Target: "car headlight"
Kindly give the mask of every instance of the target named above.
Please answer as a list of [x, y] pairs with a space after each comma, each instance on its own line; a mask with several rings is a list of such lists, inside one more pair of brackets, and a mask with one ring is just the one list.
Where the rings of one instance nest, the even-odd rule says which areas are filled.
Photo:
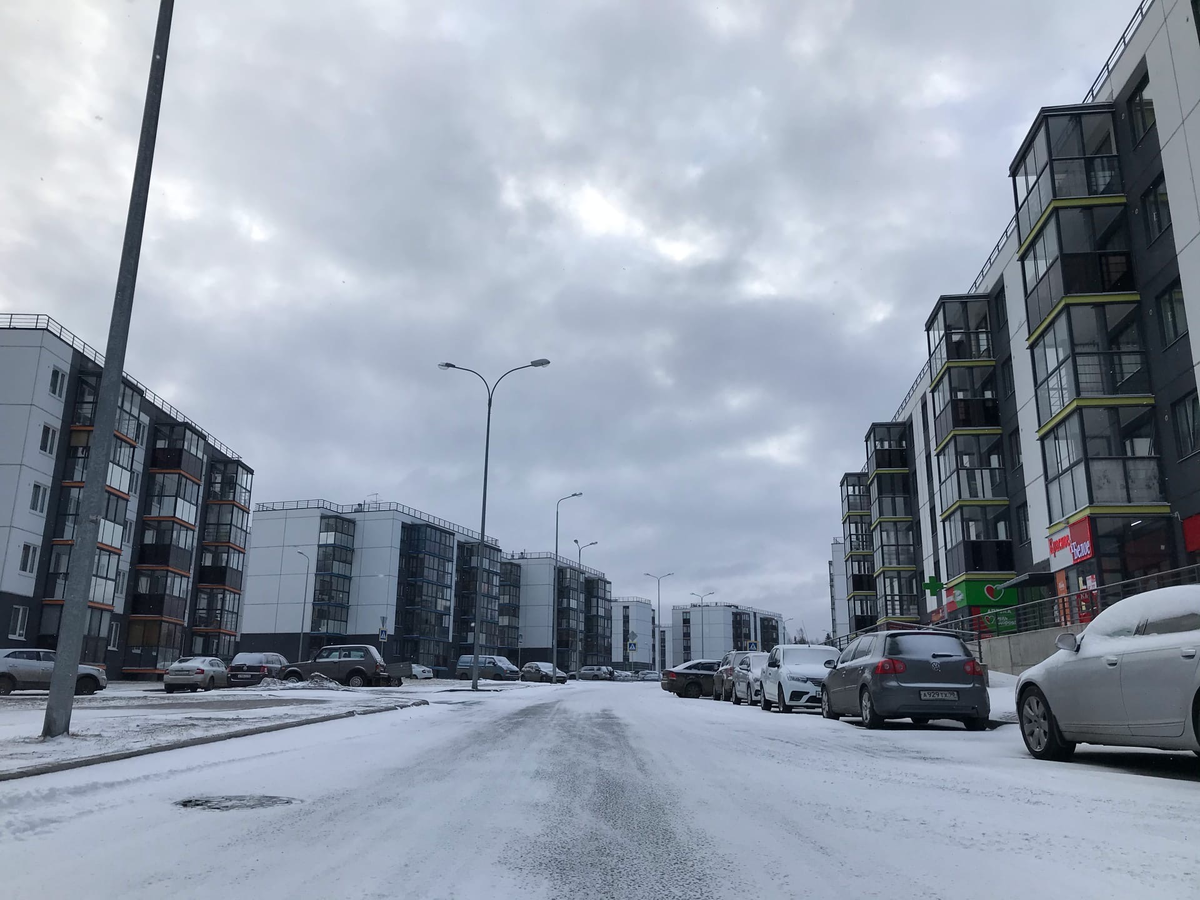
[[801, 675], [793, 673], [787, 673], [786, 677], [789, 681], [801, 683], [808, 683], [809, 679]]

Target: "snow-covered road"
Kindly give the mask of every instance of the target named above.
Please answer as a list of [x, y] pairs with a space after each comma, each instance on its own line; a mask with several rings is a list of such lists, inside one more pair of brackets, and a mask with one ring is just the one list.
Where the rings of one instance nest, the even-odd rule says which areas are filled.
[[[921, 729], [901, 724], [870, 733], [854, 724], [669, 696], [655, 685], [600, 683], [500, 692], [473, 699], [340, 721], [0, 785], [0, 864], [5, 896], [39, 898], [129, 898], [299, 897], [635, 900], [639, 898], [1010, 898], [1014, 897], [1195, 898], [1200, 890], [1200, 762], [1189, 756], [1081, 748], [1074, 764], [1037, 763], [1026, 756], [1015, 725], [973, 735], [955, 724]], [[176, 802], [190, 797], [231, 794], [294, 797], [294, 805], [231, 811], [183, 809]]]

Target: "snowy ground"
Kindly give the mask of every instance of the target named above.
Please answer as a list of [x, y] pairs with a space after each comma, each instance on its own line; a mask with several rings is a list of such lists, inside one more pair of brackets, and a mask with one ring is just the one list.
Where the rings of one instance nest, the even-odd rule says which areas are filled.
[[[467, 698], [459, 681], [428, 681], [407, 683], [401, 688], [314, 690], [307, 683], [282, 686], [273, 689], [243, 688], [210, 692], [165, 694], [160, 684], [118, 682], [94, 696], [76, 698], [70, 737], [49, 741], [40, 740], [46, 697], [46, 692], [24, 692], [0, 698], [0, 773], [48, 763], [170, 744], [187, 739], [354, 710], [366, 712], [411, 704], [414, 699], [447, 703], [463, 702]], [[506, 684], [503, 689], [523, 688], [527, 686]]]
[[[954, 724], [863, 730], [857, 723], [670, 696], [653, 684], [586, 683], [497, 691], [390, 714], [350, 719], [0, 784], [0, 864], [6, 896], [55, 900], [68, 897], [187, 898], [331, 895], [372, 898], [568, 900], [853, 898], [1195, 898], [1200, 880], [1200, 824], [1195, 817], [1200, 761], [1189, 755], [1081, 747], [1073, 764], [1039, 763], [1026, 756], [1016, 725], [973, 734]], [[226, 811], [180, 808], [177, 801], [217, 795], [264, 795], [293, 799], [290, 805]]]

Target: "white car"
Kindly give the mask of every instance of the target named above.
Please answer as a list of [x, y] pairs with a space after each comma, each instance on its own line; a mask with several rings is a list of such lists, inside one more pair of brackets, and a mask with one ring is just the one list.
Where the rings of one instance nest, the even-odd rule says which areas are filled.
[[761, 672], [768, 658], [769, 654], [765, 652], [752, 652], [745, 655], [733, 671], [732, 678], [732, 701], [736, 706], [742, 703], [757, 704], [761, 699]]
[[[0, 695], [6, 695], [15, 690], [48, 690], [55, 663], [56, 653], [52, 650], [14, 648], [0, 650]], [[75, 694], [89, 695], [106, 688], [108, 683], [105, 669], [93, 665], [79, 664]]]
[[1200, 752], [1200, 585], [1184, 585], [1153, 590], [1126, 598], [1105, 609], [1078, 636], [1067, 632], [1057, 637], [1058, 652], [1020, 675], [1016, 688], [1018, 719], [1027, 749], [1036, 759], [1070, 759], [1078, 742]]
[[228, 670], [222, 660], [214, 657], [185, 657], [175, 661], [168, 669], [163, 680], [165, 693], [172, 693], [179, 690], [212, 690], [218, 687], [229, 688]]
[[761, 708], [766, 712], [776, 705], [781, 713], [790, 712], [793, 707], [816, 711], [820, 709], [823, 685], [829, 670], [826, 661], [836, 661], [839, 654], [838, 649], [825, 645], [792, 644], [788, 645], [777, 645], [770, 653], [761, 673]]
[[434, 679], [434, 674], [432, 668], [414, 663], [411, 666], [411, 678], [419, 680]]

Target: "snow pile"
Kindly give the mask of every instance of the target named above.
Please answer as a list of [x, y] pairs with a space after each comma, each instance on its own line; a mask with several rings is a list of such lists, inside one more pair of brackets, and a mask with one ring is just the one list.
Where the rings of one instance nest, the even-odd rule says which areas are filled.
[[258, 686], [263, 689], [278, 690], [318, 690], [341, 691], [352, 691], [356, 689], [345, 686], [334, 680], [320, 673], [313, 673], [307, 681], [297, 682], [286, 682], [271, 678], [264, 678]]
[[990, 717], [992, 721], [1009, 722], [1017, 722], [1015, 695], [1017, 676], [1002, 672], [988, 671], [988, 690], [991, 710]]

